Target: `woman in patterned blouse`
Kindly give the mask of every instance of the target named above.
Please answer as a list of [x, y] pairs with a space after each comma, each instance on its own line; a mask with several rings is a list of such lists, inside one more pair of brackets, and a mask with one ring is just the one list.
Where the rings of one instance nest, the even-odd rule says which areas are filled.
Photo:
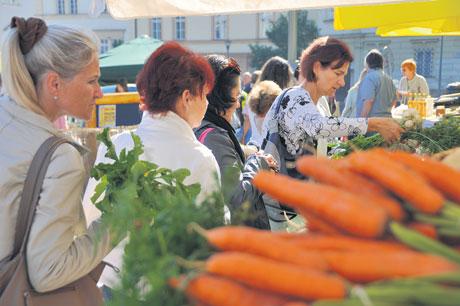
[[[340, 40], [328, 37], [321, 37], [312, 42], [308, 48], [303, 51], [300, 64], [300, 73], [303, 80], [301, 85], [288, 89], [285, 95], [281, 94], [273, 104], [264, 121], [264, 136], [268, 131], [273, 132], [278, 131], [286, 146], [289, 153], [295, 155], [305, 154], [305, 151], [314, 152], [316, 141], [321, 138], [331, 139], [336, 137], [361, 135], [370, 132], [379, 132], [388, 143], [399, 139], [402, 129], [397, 122], [390, 118], [362, 118], [324, 117], [318, 111], [316, 104], [321, 96], [334, 96], [337, 90], [345, 85], [345, 76], [353, 59], [348, 46]], [[281, 103], [278, 114], [276, 113], [277, 103]], [[278, 100], [282, 97], [282, 101]]]

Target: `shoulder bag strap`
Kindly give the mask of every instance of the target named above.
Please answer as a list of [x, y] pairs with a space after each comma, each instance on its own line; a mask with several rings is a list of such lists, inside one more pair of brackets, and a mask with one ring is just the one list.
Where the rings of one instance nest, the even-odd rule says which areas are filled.
[[198, 139], [199, 142], [203, 144], [204, 144], [204, 142], [206, 138], [206, 137], [209, 133], [210, 132], [215, 129], [212, 127], [208, 127], [210, 128], [206, 128], [201, 134]]
[[45, 141], [39, 148], [32, 161], [27, 174], [19, 207], [15, 231], [15, 236], [13, 252], [13, 256], [17, 255], [20, 252], [24, 252], [27, 242], [36, 208], [41, 191], [45, 175], [51, 160], [52, 155], [59, 145], [67, 142], [71, 143], [70, 141], [60, 137], [52, 136]]

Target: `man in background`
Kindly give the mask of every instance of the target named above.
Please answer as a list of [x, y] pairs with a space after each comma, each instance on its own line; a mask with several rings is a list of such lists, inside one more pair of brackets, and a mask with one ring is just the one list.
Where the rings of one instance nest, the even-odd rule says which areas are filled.
[[383, 70], [383, 57], [379, 50], [373, 49], [366, 56], [365, 61], [365, 65], [367, 68], [367, 74], [359, 85], [357, 101], [357, 109], [356, 117], [391, 117], [391, 110], [393, 106], [395, 106], [397, 97], [396, 94], [396, 89], [391, 78]]
[[252, 85], [251, 81], [252, 79], [252, 74], [249, 72], [245, 72], [242, 77], [242, 90], [246, 92], [248, 95], [252, 88], [253, 83]]

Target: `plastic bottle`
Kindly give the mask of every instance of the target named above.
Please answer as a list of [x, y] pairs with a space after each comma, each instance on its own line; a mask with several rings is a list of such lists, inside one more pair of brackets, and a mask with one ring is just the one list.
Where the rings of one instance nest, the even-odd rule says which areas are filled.
[[429, 95], [428, 95], [425, 100], [426, 102], [426, 116], [428, 117], [432, 117], [434, 114], [434, 99]]
[[412, 93], [408, 93], [408, 108], [414, 108], [414, 102]]

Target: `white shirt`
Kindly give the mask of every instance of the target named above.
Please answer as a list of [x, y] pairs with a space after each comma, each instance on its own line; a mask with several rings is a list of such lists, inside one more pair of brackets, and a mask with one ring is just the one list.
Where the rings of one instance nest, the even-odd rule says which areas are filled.
[[415, 74], [412, 80], [410, 80], [406, 77], [402, 77], [400, 81], [399, 87], [399, 91], [400, 90], [413, 93], [421, 93], [427, 95], [429, 95], [429, 88], [426, 80], [423, 76], [416, 74]]
[[[410, 93], [419, 93], [427, 95], [429, 95], [429, 87], [426, 80], [423, 76], [416, 74], [415, 74], [412, 80], [408, 80], [406, 76], [402, 77], [399, 83], [399, 91]], [[404, 97], [403, 96], [402, 101], [403, 104], [407, 104], [408, 97]]]
[[[169, 112], [165, 115], [152, 115], [145, 112], [137, 129], [134, 133], [139, 136], [144, 146], [144, 152], [139, 158], [154, 163], [162, 167], [174, 170], [185, 168], [189, 169], [192, 174], [183, 181], [186, 185], [198, 183], [202, 186], [197, 199], [198, 203], [214, 191], [218, 190], [220, 182], [220, 174], [217, 162], [211, 151], [197, 140], [191, 127], [183, 119], [173, 112]], [[89, 220], [101, 214], [89, 200], [97, 183], [93, 178], [89, 180], [84, 199], [85, 213]], [[128, 150], [133, 147], [133, 142], [129, 131], [113, 136], [112, 140], [117, 154], [124, 148]], [[119, 268], [121, 266], [125, 240], [116, 247], [104, 260]], [[100, 281], [110, 286], [116, 285], [118, 278], [112, 268], [106, 267]], [[102, 162], [111, 162], [105, 157], [106, 147], [102, 145], [99, 147], [95, 164]]]
[[251, 129], [251, 135], [250, 139], [248, 143], [250, 144], [254, 144], [260, 147], [264, 138], [266, 135], [262, 133], [262, 127], [264, 119], [263, 117], [260, 117], [255, 114], [250, 108], [249, 103], [246, 103], [246, 104], [243, 110], [243, 114], [248, 116]]
[[[328, 117], [332, 116], [329, 106], [327, 98], [328, 97], [322, 96], [318, 101], [316, 106], [320, 114], [324, 117]], [[327, 149], [328, 143], [327, 139], [319, 138], [317, 141], [317, 147], [316, 151], [318, 156], [327, 156]]]

